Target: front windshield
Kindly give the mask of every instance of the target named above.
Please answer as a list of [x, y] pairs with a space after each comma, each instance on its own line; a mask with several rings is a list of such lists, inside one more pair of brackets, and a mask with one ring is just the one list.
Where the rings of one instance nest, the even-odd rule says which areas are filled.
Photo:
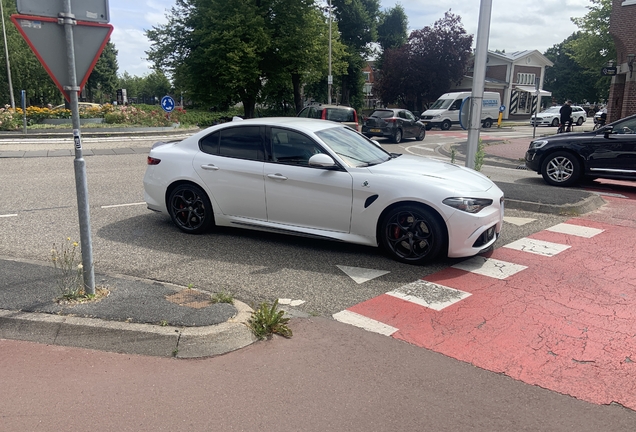
[[455, 100], [451, 99], [438, 99], [429, 109], [433, 110], [434, 109], [445, 109], [449, 108], [452, 103]]
[[543, 111], [545, 113], [559, 113], [560, 109], [560, 107], [551, 107]]
[[391, 155], [357, 132], [349, 128], [343, 127], [324, 129], [315, 134], [327, 145], [350, 167], [362, 167], [379, 164], [391, 159]]

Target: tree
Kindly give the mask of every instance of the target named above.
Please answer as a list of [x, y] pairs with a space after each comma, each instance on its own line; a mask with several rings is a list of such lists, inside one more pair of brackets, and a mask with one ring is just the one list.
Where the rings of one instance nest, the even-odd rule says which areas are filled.
[[102, 52], [99, 59], [90, 75], [86, 85], [89, 100], [101, 103], [112, 101], [116, 95], [116, 91], [118, 86], [117, 70], [118, 72], [117, 51], [113, 43], [109, 41]]
[[551, 47], [544, 53], [545, 57], [554, 63], [554, 66], [546, 69], [544, 84], [544, 88], [552, 92], [552, 97], [561, 103], [569, 99], [579, 103], [586, 101], [594, 102], [599, 100], [600, 96], [595, 86], [599, 72], [597, 69], [593, 75], [589, 73], [575, 61], [572, 51], [572, 43], [580, 37], [580, 33], [574, 33], [564, 41]]
[[[609, 61], [616, 59], [616, 50], [614, 41], [609, 31], [613, 0], [590, 0], [593, 6], [588, 6], [589, 12], [583, 17], [570, 19], [581, 29], [577, 37], [568, 41], [567, 45], [568, 55], [591, 76], [595, 78], [594, 86], [598, 94], [598, 98], [607, 99], [609, 95], [609, 89], [611, 78], [601, 76], [599, 72]], [[600, 99], [592, 99], [593, 102]]]
[[[448, 11], [443, 18], [435, 22], [433, 26], [414, 31], [410, 34], [407, 45], [403, 48], [387, 50], [382, 70], [376, 86], [376, 92], [385, 103], [401, 102], [411, 110], [421, 111], [424, 103], [435, 99], [449, 89], [452, 84], [457, 83], [463, 78], [468, 60], [471, 56], [472, 36], [467, 34], [461, 23], [461, 18]], [[397, 84], [390, 81], [397, 80]]]
[[397, 48], [402, 46], [407, 42], [408, 38], [407, 28], [408, 26], [408, 19], [403, 8], [399, 3], [395, 7], [380, 13], [378, 28], [378, 42], [382, 50]]
[[333, 0], [332, 4], [335, 8], [334, 14], [338, 22], [342, 40], [347, 48], [347, 55], [346, 60], [348, 65], [346, 74], [341, 77], [341, 95], [343, 104], [358, 106], [362, 105], [363, 95], [362, 91], [364, 80], [361, 70], [367, 58], [371, 52], [371, 44], [377, 40], [377, 28], [379, 13], [379, 0]]

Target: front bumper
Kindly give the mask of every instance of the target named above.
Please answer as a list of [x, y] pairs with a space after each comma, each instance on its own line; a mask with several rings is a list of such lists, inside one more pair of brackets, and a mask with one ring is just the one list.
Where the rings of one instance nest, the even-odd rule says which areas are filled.
[[448, 257], [453, 258], [474, 256], [491, 247], [496, 241], [500, 235], [503, 224], [504, 210], [503, 193], [495, 198], [492, 205], [476, 214], [472, 214], [460, 211], [454, 213], [447, 222], [449, 229], [449, 234]]
[[525, 166], [529, 169], [533, 171], [538, 172], [540, 171], [540, 161], [536, 150], [532, 150], [530, 149], [526, 151], [525, 158]]

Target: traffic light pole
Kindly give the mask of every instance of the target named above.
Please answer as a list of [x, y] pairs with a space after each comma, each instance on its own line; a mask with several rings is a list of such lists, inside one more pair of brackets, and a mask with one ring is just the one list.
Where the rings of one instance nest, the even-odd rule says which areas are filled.
[[71, 110], [75, 152], [74, 167], [80, 229], [80, 235], [84, 283], [86, 294], [95, 295], [95, 280], [93, 264], [92, 242], [90, 228], [90, 214], [85, 160], [83, 154], [80, 130], [80, 121], [78, 101], [78, 94], [80, 90], [77, 81], [75, 62], [73, 27], [77, 24], [71, 9], [71, 0], [64, 0], [64, 12], [59, 14], [58, 24], [64, 25], [67, 53], [67, 60], [70, 86], [63, 88], [69, 93]]

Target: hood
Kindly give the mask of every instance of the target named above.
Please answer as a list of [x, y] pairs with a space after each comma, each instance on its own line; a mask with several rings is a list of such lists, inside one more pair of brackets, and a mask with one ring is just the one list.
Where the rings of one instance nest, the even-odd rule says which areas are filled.
[[484, 175], [474, 170], [434, 159], [424, 157], [408, 155], [403, 155], [381, 164], [368, 167], [368, 170], [374, 174], [398, 177], [407, 177], [412, 180], [418, 178], [425, 182], [437, 182], [443, 184], [449, 189], [456, 190], [462, 193], [469, 192], [481, 192], [486, 191], [493, 187], [494, 183]]
[[423, 115], [429, 116], [433, 116], [440, 115], [448, 111], [447, 109], [429, 109], [422, 113], [421, 116], [425, 116]]

